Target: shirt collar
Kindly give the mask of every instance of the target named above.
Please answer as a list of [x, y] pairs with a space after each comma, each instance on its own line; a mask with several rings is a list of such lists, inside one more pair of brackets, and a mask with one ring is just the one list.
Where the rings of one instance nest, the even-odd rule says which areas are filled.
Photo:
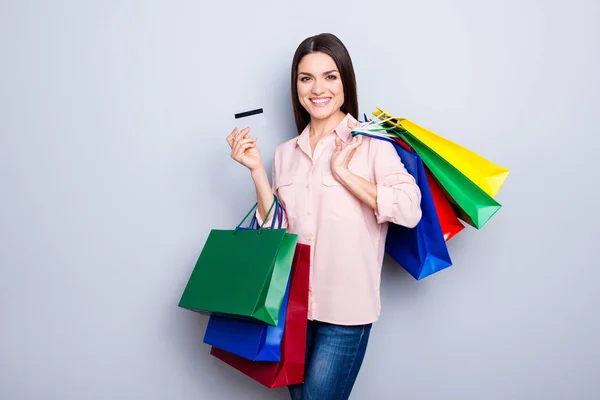
[[[351, 134], [352, 130], [351, 126], [358, 122], [352, 115], [348, 113], [344, 118], [330, 133], [334, 133], [345, 143], [351, 138]], [[299, 136], [296, 141], [296, 146], [299, 146], [303, 142], [309, 142], [310, 122], [302, 132]]]

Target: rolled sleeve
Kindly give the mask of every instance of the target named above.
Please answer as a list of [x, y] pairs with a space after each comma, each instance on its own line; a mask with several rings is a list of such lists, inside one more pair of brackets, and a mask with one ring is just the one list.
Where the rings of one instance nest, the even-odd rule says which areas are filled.
[[416, 226], [419, 222], [422, 216], [421, 204], [421, 192], [413, 176], [409, 174], [395, 150], [392, 144], [387, 142], [378, 140], [378, 148], [375, 157], [375, 171], [377, 194], [377, 208], [375, 212], [378, 223], [390, 222], [411, 228]]
[[[281, 212], [277, 218], [281, 217], [281, 227], [283, 228], [287, 228], [287, 219], [285, 215], [285, 211]], [[269, 216], [269, 217], [265, 223], [263, 229], [269, 229], [271, 226], [273, 221], [274, 213], [272, 212]], [[263, 220], [260, 216], [258, 212], [258, 210], [257, 209], [255, 213], [256, 219], [256, 220], [259, 226], [263, 224]], [[277, 219], [275, 222], [275, 226], [279, 228], [279, 222]]]
[[[255, 212], [255, 217], [257, 222], [259, 226], [263, 224], [263, 219], [261, 218], [257, 209]], [[271, 227], [273, 217], [272, 214], [271, 214], [266, 222], [264, 228], [270, 228], [270, 225]]]
[[394, 191], [392, 187], [381, 185], [383, 184], [376, 184], [377, 194], [377, 205], [376, 216], [379, 223], [385, 222], [385, 218], [391, 216], [393, 209], [392, 205], [393, 203]]

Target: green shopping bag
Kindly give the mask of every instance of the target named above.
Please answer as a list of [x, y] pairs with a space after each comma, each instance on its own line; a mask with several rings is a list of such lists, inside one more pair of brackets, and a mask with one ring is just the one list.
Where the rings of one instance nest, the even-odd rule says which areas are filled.
[[[211, 230], [179, 302], [179, 307], [206, 314], [212, 313], [252, 320], [276, 326], [290, 273], [297, 241], [297, 235], [287, 233], [285, 229], [263, 229], [264, 223], [257, 229], [248, 230], [240, 227], [248, 217], [257, 208], [257, 203], [234, 230]], [[264, 220], [266, 222], [273, 208], [278, 202], [276, 197]]]
[[502, 207], [499, 203], [486, 193], [451, 164], [428, 147], [407, 131], [397, 128], [393, 128], [388, 130], [407, 142], [421, 158], [430, 171], [438, 181], [445, 192], [446, 196], [453, 206], [458, 216], [464, 221], [478, 229], [479, 229]]

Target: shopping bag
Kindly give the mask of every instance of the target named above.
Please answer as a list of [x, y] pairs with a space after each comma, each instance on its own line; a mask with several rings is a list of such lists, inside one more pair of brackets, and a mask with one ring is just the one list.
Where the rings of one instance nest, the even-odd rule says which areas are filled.
[[478, 229], [479, 229], [501, 208], [500, 204], [439, 155], [404, 130], [393, 126], [387, 118], [379, 123], [369, 122], [351, 130], [353, 135], [360, 134], [373, 137], [392, 142], [399, 138], [408, 143], [420, 157], [440, 185], [445, 196], [450, 202], [459, 218]]
[[431, 192], [429, 186], [422, 161], [417, 154], [406, 149], [397, 143], [393, 142], [396, 151], [409, 174], [414, 177], [421, 192], [421, 203], [422, 217], [416, 227], [410, 228], [394, 224], [389, 224], [385, 247], [387, 253], [410, 274], [416, 279], [419, 280], [452, 265]]
[[[446, 242], [464, 229], [464, 225], [459, 220], [451, 205], [446, 198], [442, 190], [437, 182], [431, 174], [427, 167], [424, 167], [426, 177], [432, 196], [435, 208], [437, 213], [444, 238]], [[404, 148], [410, 151], [414, 151], [407, 143], [397, 137], [395, 141]]]
[[[490, 196], [495, 197], [509, 174], [509, 170], [499, 166], [479, 155], [457, 144], [426, 129], [407, 119], [401, 118], [395, 118], [389, 122], [396, 127], [405, 130], [408, 134], [418, 140], [453, 166]], [[377, 106], [377, 111], [373, 114], [382, 119], [392, 117]]]
[[437, 213], [445, 240], [447, 242], [465, 228], [458, 218], [452, 206], [445, 196], [441, 188], [429, 170], [425, 166], [425, 171]]
[[213, 346], [211, 349], [210, 354], [224, 362], [253, 379], [270, 388], [286, 386], [304, 382], [304, 371], [306, 344], [310, 263], [310, 249], [308, 245], [297, 243], [290, 281], [290, 287], [283, 338], [281, 345], [281, 362], [274, 362], [252, 361]]
[[284, 329], [289, 293], [289, 284], [285, 294], [282, 305], [277, 326], [272, 326], [256, 322], [221, 316], [211, 315], [205, 333], [203, 341], [205, 343], [239, 356], [254, 361], [260, 361], [279, 362], [281, 358], [281, 342], [283, 338]]
[[443, 190], [445, 196], [450, 202], [459, 218], [478, 229], [482, 228], [489, 219], [502, 207], [497, 201], [487, 194], [439, 155], [420, 142], [409, 135], [405, 135], [404, 131], [394, 128], [391, 131], [395, 133], [412, 147], [422, 159]]
[[[272, 326], [262, 323], [215, 315], [211, 315], [204, 336], [204, 343], [208, 344], [245, 358], [255, 361], [267, 361], [276, 362], [280, 361], [280, 347], [283, 336], [289, 293], [290, 282], [288, 282], [281, 308], [277, 326]], [[277, 203], [274, 214], [280, 218], [274, 218], [270, 228], [275, 229], [275, 220], [279, 220], [279, 229], [281, 229], [281, 213], [282, 209]], [[254, 217], [249, 227], [243, 229], [259, 229]]]
[[[297, 241], [297, 235], [287, 233], [285, 229], [263, 229], [264, 221], [258, 230], [248, 230], [240, 229], [244, 222], [257, 206], [257, 203], [234, 230], [212, 230], [209, 235], [193, 270], [179, 302], [180, 307], [206, 314], [224, 315], [263, 322], [273, 326], [277, 326]], [[276, 196], [267, 215], [269, 215], [278, 201]]]

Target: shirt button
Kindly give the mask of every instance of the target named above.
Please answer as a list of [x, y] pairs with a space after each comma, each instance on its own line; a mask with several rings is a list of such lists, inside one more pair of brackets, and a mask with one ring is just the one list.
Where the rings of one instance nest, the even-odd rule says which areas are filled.
[[308, 184], [306, 184], [306, 188], [308, 189], [310, 185]]
[[314, 237], [310, 236], [306, 239], [310, 242], [314, 239], [312, 238]]
[[311, 212], [310, 211], [306, 213], [308, 214], [306, 215], [311, 216]]

